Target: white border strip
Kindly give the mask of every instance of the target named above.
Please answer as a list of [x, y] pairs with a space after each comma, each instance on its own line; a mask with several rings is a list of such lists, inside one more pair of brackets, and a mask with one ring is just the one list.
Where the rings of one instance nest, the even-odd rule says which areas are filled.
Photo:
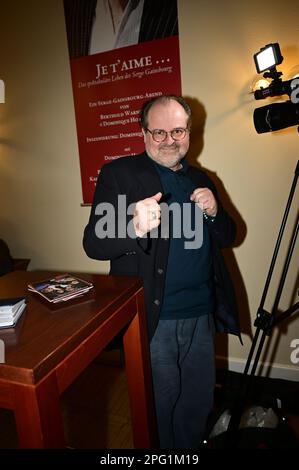
[[0, 80], [0, 103], [5, 103], [5, 87], [4, 82], [1, 78]]
[[[259, 363], [255, 375], [265, 377], [287, 380], [299, 382], [299, 367], [294, 366], [292, 367], [286, 365], [276, 364], [272, 365], [266, 362], [264, 363]], [[237, 358], [228, 358], [221, 356], [216, 356], [216, 367], [221, 369], [227, 369], [234, 372], [243, 373], [245, 368], [246, 360], [242, 360]], [[249, 367], [249, 374], [251, 369]]]

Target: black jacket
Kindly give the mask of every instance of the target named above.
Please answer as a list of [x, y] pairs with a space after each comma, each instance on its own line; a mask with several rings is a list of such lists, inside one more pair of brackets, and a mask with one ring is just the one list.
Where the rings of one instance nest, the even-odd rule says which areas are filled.
[[[98, 181], [95, 193], [89, 221], [84, 233], [83, 246], [88, 256], [94, 259], [111, 261], [110, 275], [131, 275], [143, 277], [145, 300], [148, 319], [149, 336], [152, 337], [158, 322], [160, 309], [163, 295], [169, 245], [169, 239], [160, 237], [156, 238], [149, 237], [140, 239], [127, 237], [123, 238], [109, 238], [99, 239], [96, 234], [96, 225], [101, 216], [96, 214], [96, 208], [99, 203], [108, 202], [116, 208], [118, 203], [118, 195], [126, 194], [128, 205], [154, 195], [158, 192], [163, 190], [159, 176], [151, 159], [145, 154], [128, 157], [123, 157], [103, 166]], [[227, 332], [239, 335], [239, 326], [234, 289], [221, 252], [221, 248], [228, 247], [233, 243], [236, 233], [236, 227], [233, 221], [218, 201], [218, 211], [214, 222], [207, 222], [211, 233], [217, 303], [215, 318], [217, 331]], [[218, 200], [214, 185], [204, 172], [193, 167], [188, 167], [187, 174], [196, 187], [206, 187], [210, 188]], [[127, 215], [127, 222], [133, 216]]]

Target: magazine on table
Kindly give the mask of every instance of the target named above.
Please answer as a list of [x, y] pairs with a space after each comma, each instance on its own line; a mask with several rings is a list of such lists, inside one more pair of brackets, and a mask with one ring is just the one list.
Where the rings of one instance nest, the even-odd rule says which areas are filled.
[[29, 290], [38, 294], [44, 298], [51, 303], [55, 303], [70, 300], [81, 296], [93, 288], [93, 284], [89, 282], [69, 274], [65, 272], [65, 274], [55, 276], [49, 279], [43, 280], [29, 284], [28, 287]]

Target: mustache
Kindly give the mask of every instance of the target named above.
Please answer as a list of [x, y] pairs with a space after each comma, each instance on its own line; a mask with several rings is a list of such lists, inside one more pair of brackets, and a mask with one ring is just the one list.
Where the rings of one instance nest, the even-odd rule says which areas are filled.
[[169, 145], [167, 144], [162, 144], [160, 147], [160, 149], [178, 149], [179, 147], [176, 142], [173, 143]]

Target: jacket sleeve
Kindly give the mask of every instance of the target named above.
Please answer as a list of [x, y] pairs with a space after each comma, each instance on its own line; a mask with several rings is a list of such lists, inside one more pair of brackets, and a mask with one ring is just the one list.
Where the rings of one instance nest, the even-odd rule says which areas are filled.
[[[143, 251], [143, 244], [147, 240], [139, 239], [133, 234], [127, 232], [127, 227], [133, 216], [126, 213], [129, 203], [127, 194], [121, 194], [120, 184], [116, 176], [114, 165], [108, 164], [103, 166], [98, 179], [88, 224], [84, 230], [83, 245], [86, 254], [91, 258], [101, 260], [112, 260], [122, 256], [136, 254], [139, 250]], [[119, 196], [123, 197], [121, 205], [119, 203]]]
[[217, 198], [218, 208], [217, 214], [215, 218], [208, 218], [207, 222], [210, 230], [219, 247], [224, 248], [231, 246], [234, 242], [236, 237], [236, 225], [234, 221], [225, 210], [221, 205], [221, 204]]
[[236, 224], [229, 214], [226, 211], [223, 207], [219, 199], [216, 188], [210, 178], [206, 174], [207, 182], [207, 186], [213, 193], [216, 199], [218, 207], [216, 217], [207, 217], [207, 223], [209, 227], [211, 233], [220, 248], [226, 248], [232, 245], [236, 238]]

